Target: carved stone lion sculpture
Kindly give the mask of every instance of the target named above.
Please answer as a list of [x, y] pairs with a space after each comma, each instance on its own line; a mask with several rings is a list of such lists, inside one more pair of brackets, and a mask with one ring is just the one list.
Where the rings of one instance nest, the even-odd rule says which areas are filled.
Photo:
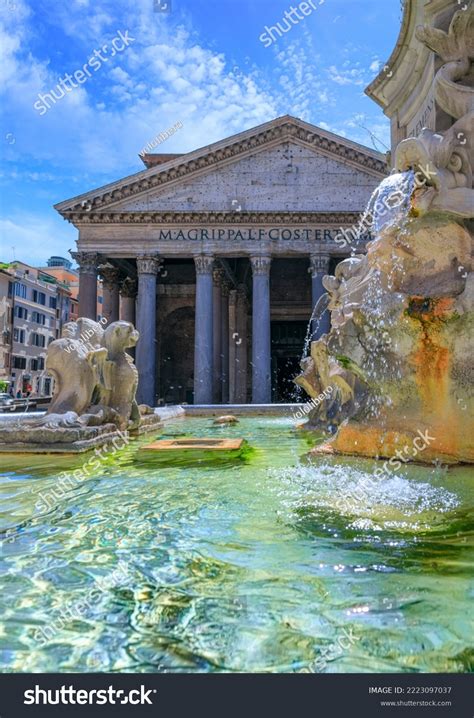
[[[105, 373], [107, 380], [107, 406], [117, 414], [117, 422], [120, 428], [135, 428], [140, 420], [140, 412], [135, 398], [138, 384], [138, 372], [131, 357], [125, 350], [136, 345], [139, 335], [131, 323], [124, 321], [117, 321], [110, 325], [104, 332], [103, 343], [107, 353], [107, 360], [105, 364]], [[129, 427], [129, 421], [133, 422]]]
[[28, 422], [29, 425], [50, 427], [97, 426], [112, 424], [123, 430], [135, 430], [140, 425], [140, 413], [135, 398], [138, 382], [138, 373], [131, 357], [125, 350], [136, 345], [139, 335], [131, 323], [123, 321], [114, 322], [105, 331], [100, 323], [85, 318], [81, 318], [64, 326], [61, 339], [53, 341], [48, 349], [46, 367], [55, 379], [55, 393], [51, 404], [45, 416]]
[[102, 325], [88, 318], [80, 318], [75, 322], [71, 322], [64, 325], [61, 338], [54, 341], [49, 345], [46, 361], [46, 369], [55, 378], [55, 394], [46, 415], [61, 414], [72, 411], [80, 415], [94, 402], [94, 395], [100, 385], [101, 366], [108, 352], [101, 346], [104, 332]]

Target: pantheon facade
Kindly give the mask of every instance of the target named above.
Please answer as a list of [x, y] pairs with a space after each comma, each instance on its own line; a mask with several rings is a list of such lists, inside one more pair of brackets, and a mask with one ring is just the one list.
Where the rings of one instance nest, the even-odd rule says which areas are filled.
[[[138, 399], [144, 403], [271, 403], [291, 400], [307, 328], [313, 308], [323, 293], [322, 276], [333, 272], [337, 263], [351, 254], [351, 246], [341, 239], [341, 230], [356, 226], [374, 189], [388, 172], [384, 155], [292, 117], [284, 116], [206, 147], [181, 155], [150, 154], [142, 157], [147, 169], [56, 205], [58, 212], [78, 229], [77, 251], [72, 254], [80, 267], [79, 315], [96, 319], [97, 277], [103, 278], [103, 314], [110, 323], [120, 318], [134, 323], [141, 334], [135, 358], [140, 377]], [[317, 329], [319, 335], [328, 329], [326, 312]]]

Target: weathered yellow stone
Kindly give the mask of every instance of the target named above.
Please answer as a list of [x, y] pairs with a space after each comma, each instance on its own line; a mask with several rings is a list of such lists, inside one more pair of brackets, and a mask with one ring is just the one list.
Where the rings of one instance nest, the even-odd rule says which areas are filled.
[[154, 442], [141, 448], [141, 451], [172, 452], [204, 451], [240, 451], [243, 447], [244, 443], [244, 439], [225, 439], [186, 438], [182, 439], [161, 440]]

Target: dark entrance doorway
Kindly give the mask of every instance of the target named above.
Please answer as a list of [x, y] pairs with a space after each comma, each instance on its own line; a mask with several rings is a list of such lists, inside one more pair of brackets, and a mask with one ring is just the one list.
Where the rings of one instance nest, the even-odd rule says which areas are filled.
[[160, 391], [159, 398], [168, 404], [193, 403], [193, 389], [194, 355], [190, 347], [194, 347], [194, 307], [182, 307], [172, 312], [165, 318], [161, 332]]
[[302, 390], [294, 384], [293, 379], [301, 372], [299, 364], [302, 354], [307, 327], [307, 323], [303, 321], [274, 321], [271, 326], [272, 370], [272, 402], [281, 403], [300, 401]]

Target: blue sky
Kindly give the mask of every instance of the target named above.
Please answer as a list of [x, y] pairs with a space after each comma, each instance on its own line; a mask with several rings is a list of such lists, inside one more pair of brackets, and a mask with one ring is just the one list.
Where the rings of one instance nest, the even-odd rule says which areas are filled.
[[[52, 253], [67, 256], [67, 250], [74, 247], [78, 232], [55, 212], [51, 205], [144, 168], [137, 153], [160, 133], [179, 122], [184, 125], [154, 151], [187, 152], [287, 113], [372, 147], [368, 129], [388, 147], [390, 126], [379, 107], [362, 92], [388, 58], [398, 37], [401, 15], [399, 0], [313, 0], [316, 9], [303, 18], [268, 48], [259, 38], [267, 27], [282, 21], [285, 11], [300, 4], [283, 0], [172, 0], [171, 12], [156, 12], [152, 0], [3, 0], [0, 5], [0, 86], [2, 114], [1, 231], [3, 260], [19, 259], [41, 265]], [[34, 103], [52, 88], [59, 99], [47, 109]], [[57, 87], [59, 80], [83, 71], [64, 91]], [[111, 42], [120, 32], [128, 38], [128, 46], [118, 40], [114, 56]], [[376, 143], [377, 149], [384, 151], [384, 144]]]

